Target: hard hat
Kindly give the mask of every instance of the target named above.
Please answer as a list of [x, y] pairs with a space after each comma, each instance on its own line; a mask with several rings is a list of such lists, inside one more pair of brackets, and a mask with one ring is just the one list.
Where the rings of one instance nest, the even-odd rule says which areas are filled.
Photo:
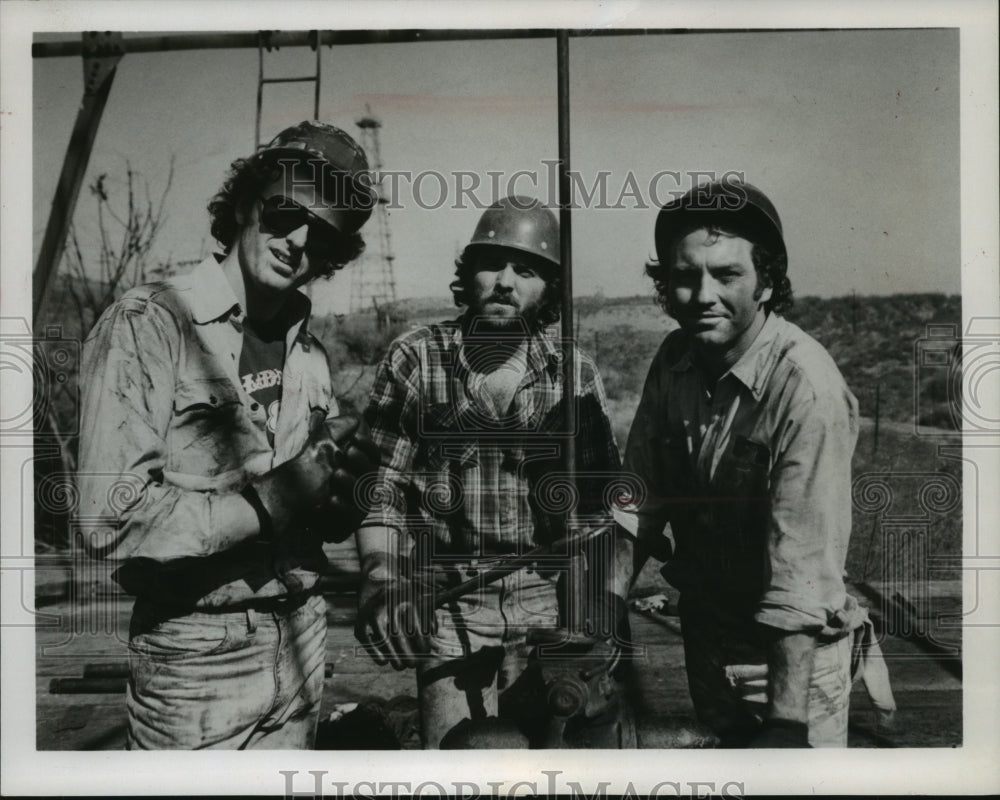
[[659, 212], [655, 226], [655, 245], [659, 262], [663, 265], [669, 257], [669, 248], [679, 235], [702, 223], [709, 225], [713, 224], [732, 228], [747, 239], [763, 245], [776, 254], [787, 255], [780, 218], [774, 206], [764, 193], [753, 185], [736, 180], [722, 180], [694, 187], [681, 197], [666, 204]]
[[[377, 200], [367, 158], [363, 150], [349, 134], [334, 125], [317, 121], [305, 121], [282, 131], [267, 144], [258, 150], [257, 156], [280, 164], [286, 159], [293, 159], [299, 166], [285, 174], [285, 194], [345, 234], [352, 234], [359, 230], [371, 214]], [[317, 162], [323, 166], [318, 180], [310, 167]]]
[[559, 225], [555, 214], [535, 199], [512, 195], [495, 203], [484, 211], [466, 248], [495, 247], [513, 248], [536, 256], [556, 266], [561, 266]]

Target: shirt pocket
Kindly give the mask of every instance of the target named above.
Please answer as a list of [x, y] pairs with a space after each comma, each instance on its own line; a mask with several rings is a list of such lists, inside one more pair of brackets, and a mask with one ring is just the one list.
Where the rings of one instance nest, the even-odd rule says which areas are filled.
[[238, 389], [227, 378], [205, 378], [179, 382], [175, 389], [174, 400], [174, 413], [168, 443], [170, 469], [188, 474], [209, 476], [239, 468], [256, 449], [252, 423], [245, 410]]

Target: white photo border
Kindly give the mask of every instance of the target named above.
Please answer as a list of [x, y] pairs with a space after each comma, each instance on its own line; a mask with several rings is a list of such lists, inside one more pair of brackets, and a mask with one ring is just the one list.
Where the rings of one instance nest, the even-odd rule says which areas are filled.
[[[34, 631], [3, 626], [2, 778], [4, 794], [283, 794], [289, 772], [296, 792], [312, 793], [314, 771], [321, 771], [323, 792], [406, 793], [429, 781], [422, 793], [437, 795], [436, 784], [486, 796], [572, 790], [567, 781], [576, 781], [588, 795], [603, 784], [608, 794], [629, 791], [645, 797], [658, 783], [660, 796], [706, 792], [737, 794], [784, 793], [979, 793], [1000, 791], [997, 763], [1000, 698], [998, 627], [964, 629], [964, 735], [962, 748], [946, 749], [783, 752], [779, 760], [761, 751], [476, 751], [474, 756], [442, 752], [342, 752], [208, 753], [36, 752]], [[963, 328], [972, 318], [1000, 319], [998, 301], [997, 8], [990, 2], [771, 2], [767, 3], [626, 1], [457, 3], [453, 2], [194, 2], [7, 2], [0, 3], [3, 33], [0, 54], [2, 153], [2, 285], [0, 318], [15, 317], [31, 306], [31, 211], [32, 91], [30, 46], [34, 32], [98, 30], [155, 31], [260, 29], [489, 27], [657, 28], [809, 28], [956, 27], [960, 29], [962, 256]], [[1000, 441], [975, 452], [965, 471], [966, 552], [975, 552], [973, 516], [995, 552], [1000, 511], [996, 494], [976, 489], [997, 484]], [[13, 568], [23, 534], [3, 520], [3, 600], [17, 603], [22, 571]], [[1, 447], [4, 507], [26, 488], [13, 483], [27, 454], [23, 448]], [[965, 595], [1000, 610], [998, 575], [969, 573], [964, 584]], [[31, 392], [27, 382], [3, 379], [1, 405], [21, 408]]]

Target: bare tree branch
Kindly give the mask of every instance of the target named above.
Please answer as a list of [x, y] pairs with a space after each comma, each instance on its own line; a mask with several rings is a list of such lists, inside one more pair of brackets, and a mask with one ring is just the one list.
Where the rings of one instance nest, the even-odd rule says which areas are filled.
[[[172, 259], [156, 262], [152, 258], [153, 248], [166, 220], [166, 199], [173, 182], [174, 162], [172, 157], [162, 192], [154, 193], [148, 180], [126, 162], [124, 181], [116, 180], [106, 172], [96, 176], [88, 186], [92, 203], [89, 207], [93, 214], [86, 228], [78, 222], [71, 225], [64, 257], [63, 276], [69, 278], [59, 284], [63, 290], [48, 308], [50, 319], [61, 323], [65, 335], [81, 340], [107, 307], [131, 287], [152, 277], [168, 274]], [[48, 392], [50, 404], [39, 424], [48, 425], [50, 434], [58, 445], [63, 466], [66, 471], [75, 471], [77, 441], [76, 428], [79, 376], [73, 374], [59, 383], [50, 376], [39, 390]]]
[[354, 389], [365, 375], [370, 365], [364, 364], [359, 371], [357, 376], [350, 386], [341, 393], [343, 397], [349, 396]]

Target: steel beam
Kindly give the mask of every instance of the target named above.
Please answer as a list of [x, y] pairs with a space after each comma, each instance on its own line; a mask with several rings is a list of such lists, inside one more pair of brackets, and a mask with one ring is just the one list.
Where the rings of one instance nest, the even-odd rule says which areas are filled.
[[[556, 32], [551, 29], [445, 29], [441, 30], [421, 29], [394, 29], [390, 30], [319, 30], [318, 45], [367, 44], [527, 38], [552, 38]], [[124, 40], [124, 53], [143, 53], [188, 50], [257, 48], [259, 40], [259, 32], [239, 33], [201, 33], [130, 37]], [[314, 31], [268, 31], [269, 50], [284, 47], [305, 46], [316, 47], [317, 38]], [[37, 58], [79, 56], [84, 52], [80, 41], [60, 42], [35, 42], [32, 46], [32, 57]]]
[[[573, 318], [572, 245], [571, 207], [572, 201], [572, 188], [569, 175], [570, 165], [570, 133], [569, 60], [568, 31], [560, 31], [557, 36], [558, 128], [560, 252], [563, 287], [561, 314], [561, 330], [565, 357], [562, 364], [564, 383], [563, 405], [566, 431], [571, 434], [575, 429], [575, 350]], [[574, 436], [570, 435], [564, 442], [564, 467], [568, 480], [574, 481], [576, 464]]]
[[122, 34], [83, 33], [81, 42], [75, 43], [84, 55], [84, 93], [68, 146], [33, 277], [33, 317], [37, 325], [50, 278], [57, 270], [64, 251], [66, 239], [98, 129], [122, 52], [121, 48]]
[[[550, 38], [558, 36], [555, 29], [527, 29], [432, 29], [326, 30], [320, 32], [319, 44], [330, 46], [342, 44], [375, 44], [504, 39]], [[179, 50], [256, 48], [258, 39], [258, 32], [234, 33], [203, 33], [138, 36], [126, 39], [126, 53], [161, 52]], [[564, 32], [571, 37], [587, 37], [651, 35], [747, 33], [747, 28], [720, 28], [702, 29], [680, 28], [603, 28], [599, 29], [568, 29]], [[83, 54], [80, 42], [66, 41], [62, 42], [35, 42], [32, 46], [32, 57], [39, 58], [77, 56]], [[270, 31], [273, 47], [289, 46], [316, 46], [315, 39], [306, 31]], [[754, 28], [754, 32], [779, 32], [789, 33], [788, 29]], [[812, 28], [795, 30], [806, 33], [830, 29]]]
[[[575, 340], [572, 268], [572, 230], [571, 221], [572, 187], [569, 174], [570, 160], [569, 32], [561, 29], [557, 35], [557, 82], [560, 244], [562, 279], [561, 331], [563, 394], [562, 400], [565, 435], [561, 440], [563, 451], [563, 469], [572, 494], [577, 497], [576, 476], [576, 373], [575, 369], [577, 344]], [[568, 551], [569, 562], [565, 580], [567, 609], [566, 627], [572, 632], [581, 631], [585, 616], [584, 601], [585, 586], [584, 561], [580, 548]], [[566, 523], [567, 533], [572, 535], [576, 522], [573, 514], [568, 513]]]

